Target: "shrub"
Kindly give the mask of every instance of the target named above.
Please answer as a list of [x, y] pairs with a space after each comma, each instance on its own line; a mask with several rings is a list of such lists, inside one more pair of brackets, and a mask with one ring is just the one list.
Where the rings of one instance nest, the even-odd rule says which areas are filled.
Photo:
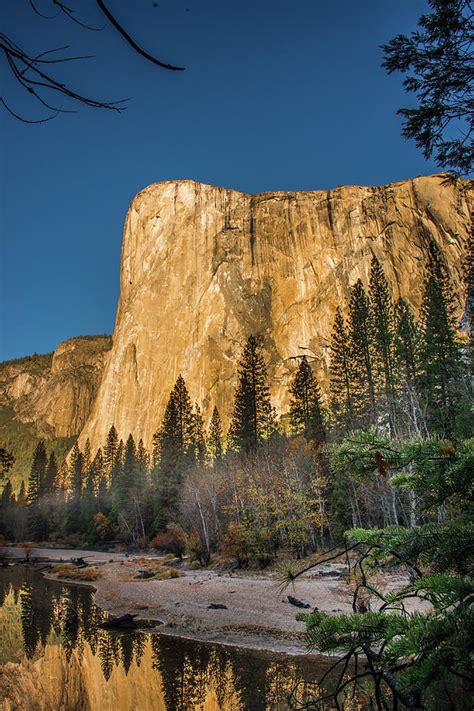
[[202, 567], [209, 565], [210, 560], [210, 555], [203, 542], [199, 533], [194, 529], [189, 536], [187, 541], [186, 552], [189, 557], [191, 562], [198, 561]]
[[186, 549], [187, 540], [187, 536], [184, 530], [179, 525], [172, 523], [168, 523], [166, 529], [166, 533], [157, 533], [154, 538], [150, 542], [150, 546], [156, 549], [169, 552], [181, 559]]
[[92, 566], [84, 568], [79, 568], [71, 564], [60, 564], [53, 567], [52, 572], [61, 578], [66, 578], [71, 580], [84, 581], [94, 581], [101, 577], [101, 573], [96, 567]]
[[247, 566], [249, 561], [249, 550], [247, 544], [244, 527], [240, 523], [231, 522], [228, 526], [227, 531], [222, 541], [220, 551], [225, 558], [236, 558], [239, 567]]

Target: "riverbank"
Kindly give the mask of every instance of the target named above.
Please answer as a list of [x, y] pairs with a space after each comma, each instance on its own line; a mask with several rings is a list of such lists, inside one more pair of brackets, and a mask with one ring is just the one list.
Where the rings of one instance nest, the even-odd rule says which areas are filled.
[[[207, 569], [189, 570], [176, 561], [170, 562], [179, 572], [179, 576], [166, 579], [139, 579], [140, 571], [152, 564], [152, 559], [102, 552], [59, 549], [37, 549], [36, 553], [41, 556], [43, 563], [47, 557], [52, 563], [82, 557], [89, 563], [97, 566], [99, 578], [86, 584], [94, 586], [96, 604], [114, 616], [130, 613], [144, 619], [157, 621], [156, 630], [163, 634], [203, 641], [299, 654], [305, 651], [304, 641], [305, 623], [296, 620], [296, 615], [300, 610], [287, 599], [289, 595], [297, 598], [308, 606], [307, 610], [317, 609], [332, 615], [352, 612], [352, 587], [347, 575], [347, 567], [342, 564], [325, 564], [302, 576], [295, 584], [282, 591], [277, 573], [272, 572], [215, 570]], [[382, 583], [388, 591], [400, 587], [408, 581], [402, 571], [386, 577]], [[43, 572], [50, 577], [67, 581], [63, 576], [59, 578], [50, 569]], [[420, 601], [414, 600], [412, 604], [420, 608]]]
[[[174, 570], [178, 570], [179, 577], [142, 579], [137, 576], [154, 561], [166, 562], [164, 558], [136, 556], [100, 551], [36, 548], [29, 551], [30, 560], [36, 560], [44, 575], [50, 578], [94, 587], [96, 604], [114, 616], [130, 613], [144, 619], [157, 621], [156, 630], [163, 634], [202, 641], [298, 654], [304, 653], [305, 624], [296, 620], [296, 614], [302, 611], [287, 599], [291, 595], [309, 606], [304, 611], [318, 610], [334, 615], [352, 612], [352, 587], [346, 565], [330, 563], [322, 565], [300, 577], [296, 583], [282, 591], [278, 574], [274, 572], [205, 569], [191, 570], [176, 561], [171, 561]], [[47, 563], [56, 564], [83, 557], [89, 566], [97, 566], [98, 576], [94, 581], [69, 580], [54, 573], [54, 568], [47, 568]], [[386, 576], [382, 583], [387, 590], [397, 589], [407, 582], [406, 576], [400, 571]], [[24, 556], [23, 549], [10, 547], [7, 557], [20, 559]], [[414, 598], [412, 608], [421, 609], [421, 603]]]

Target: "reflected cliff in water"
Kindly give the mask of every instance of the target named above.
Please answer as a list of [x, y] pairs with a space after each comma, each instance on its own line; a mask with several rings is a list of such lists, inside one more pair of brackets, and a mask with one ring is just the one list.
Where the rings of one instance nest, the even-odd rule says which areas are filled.
[[164, 636], [136, 632], [114, 633], [99, 628], [109, 616], [95, 606], [90, 590], [49, 581], [31, 570], [17, 566], [0, 570], [0, 709], [7, 711], [21, 709], [107, 710], [178, 711], [189, 709], [247, 711], [291, 709], [309, 699], [325, 669], [308, 659], [200, 643]]

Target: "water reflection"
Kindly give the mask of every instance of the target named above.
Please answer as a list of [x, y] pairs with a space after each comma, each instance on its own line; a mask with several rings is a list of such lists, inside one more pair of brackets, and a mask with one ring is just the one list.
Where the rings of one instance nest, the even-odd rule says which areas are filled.
[[[315, 670], [314, 662], [268, 653], [237, 649], [136, 632], [116, 633], [99, 628], [109, 616], [94, 605], [91, 590], [48, 581], [37, 573], [18, 566], [0, 570], [0, 663], [13, 662], [17, 664], [15, 672], [28, 693], [42, 697], [37, 699], [44, 709], [57, 708], [60, 686], [62, 709], [122, 709], [184, 711], [189, 709], [247, 711], [295, 709], [296, 700], [307, 701], [324, 669]], [[0, 668], [0, 702], [3, 682], [3, 708], [23, 708], [20, 692], [14, 680], [12, 664]], [[17, 696], [13, 699], [13, 687]]]

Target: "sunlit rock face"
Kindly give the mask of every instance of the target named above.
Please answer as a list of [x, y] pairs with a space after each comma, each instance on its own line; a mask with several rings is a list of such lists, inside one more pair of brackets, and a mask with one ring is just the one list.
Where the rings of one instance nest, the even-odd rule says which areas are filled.
[[61, 343], [51, 356], [36, 356], [0, 364], [0, 405], [12, 408], [15, 418], [22, 422], [32, 423], [38, 436], [49, 438], [73, 436], [81, 431], [89, 415], [95, 398], [107, 355], [111, 347], [111, 338], [107, 336], [77, 337]]
[[434, 175], [380, 187], [342, 187], [327, 191], [276, 192], [251, 195], [190, 181], [170, 181], [154, 184], [141, 191], [131, 204], [126, 218], [121, 261], [121, 291], [111, 352], [90, 417], [79, 439], [82, 445], [89, 436], [93, 449], [101, 446], [112, 423], [124, 440], [130, 432], [149, 446], [160, 423], [168, 395], [180, 371], [184, 376], [192, 399], [199, 403], [207, 420], [215, 404], [226, 422], [230, 415], [238, 361], [242, 347], [250, 333], [260, 337], [268, 367], [273, 403], [281, 413], [288, 407], [287, 385], [296, 362], [291, 358], [306, 353], [314, 354], [316, 369], [323, 383], [327, 380], [328, 346], [337, 304], [345, 309], [351, 287], [359, 277], [367, 286], [372, 254], [378, 257], [393, 288], [395, 298], [402, 295], [416, 308], [420, 307], [427, 242], [432, 238], [440, 246], [452, 271], [454, 288], [462, 303], [461, 261], [469, 229], [468, 182], [448, 182], [445, 176]]

